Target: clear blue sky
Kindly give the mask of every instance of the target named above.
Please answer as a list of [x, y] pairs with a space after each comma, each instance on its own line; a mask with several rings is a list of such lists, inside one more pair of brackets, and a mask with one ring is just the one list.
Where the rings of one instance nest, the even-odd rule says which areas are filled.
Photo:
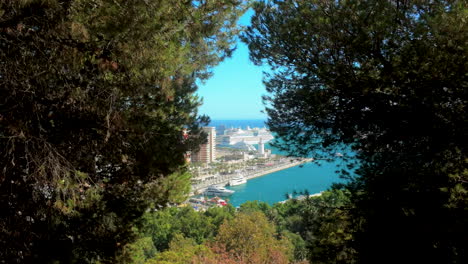
[[[232, 55], [232, 57], [226, 59], [213, 69], [213, 76], [204, 83], [199, 85], [198, 95], [203, 98], [203, 105], [199, 108], [199, 113], [208, 115], [212, 120], [239, 119], [266, 119], [266, 115], [260, 112], [264, 109], [261, 98], [266, 92], [262, 80], [262, 71], [267, 67], [259, 67], [254, 65], [249, 59], [248, 47], [240, 41], [238, 41], [237, 48]], [[240, 19], [240, 25], [248, 25], [254, 11], [250, 10]]]

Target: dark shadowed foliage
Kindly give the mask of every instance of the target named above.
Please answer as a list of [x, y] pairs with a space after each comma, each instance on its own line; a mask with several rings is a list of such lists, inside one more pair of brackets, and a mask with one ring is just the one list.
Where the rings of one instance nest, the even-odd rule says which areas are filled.
[[463, 263], [467, 261], [468, 229], [467, 192], [467, 136], [468, 34], [466, 1], [354, 1], [276, 0], [267, 2], [259, 1], [254, 6], [256, 13], [244, 37], [250, 48], [252, 60], [257, 64], [268, 63], [273, 70], [264, 80], [269, 94], [265, 99], [269, 116], [268, 126], [283, 140], [279, 144], [283, 150], [296, 153], [317, 155], [324, 151], [332, 152], [344, 144], [350, 146], [357, 155], [357, 161], [351, 183], [347, 187], [352, 191], [354, 239], [350, 245], [357, 251], [359, 263]]
[[[0, 9], [0, 260], [6, 263], [28, 262], [39, 263], [58, 261], [62, 263], [110, 262], [122, 246], [133, 239], [131, 228], [149, 206], [165, 205], [174, 195], [170, 186], [177, 182], [176, 176], [165, 182], [167, 175], [180, 175], [184, 180], [184, 154], [202, 143], [199, 126], [207, 124], [209, 118], [198, 116], [197, 111], [200, 101], [194, 94], [197, 80], [209, 78], [211, 68], [231, 53], [237, 30], [236, 22], [242, 10], [240, 1], [151, 1], [25, 0], [21, 1], [1, 1]], [[189, 131], [190, 136], [184, 136], [183, 130]]]

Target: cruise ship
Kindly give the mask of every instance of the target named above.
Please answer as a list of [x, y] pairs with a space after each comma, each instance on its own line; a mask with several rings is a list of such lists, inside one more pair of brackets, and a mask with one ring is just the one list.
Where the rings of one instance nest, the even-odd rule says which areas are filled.
[[222, 134], [217, 136], [216, 141], [217, 139], [217, 144], [226, 146], [233, 145], [243, 142], [249, 144], [257, 144], [261, 140], [266, 143], [274, 139], [273, 135], [271, 133], [268, 129], [264, 128], [252, 128], [248, 127], [244, 130], [240, 128], [233, 128], [224, 130]]
[[211, 196], [228, 196], [233, 194], [234, 192], [233, 190], [229, 190], [224, 187], [214, 185], [210, 185], [203, 193], [204, 195]]

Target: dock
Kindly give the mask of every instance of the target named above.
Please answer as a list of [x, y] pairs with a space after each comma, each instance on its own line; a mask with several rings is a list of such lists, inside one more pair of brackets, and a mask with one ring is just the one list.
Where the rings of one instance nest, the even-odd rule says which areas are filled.
[[[245, 172], [244, 171], [243, 176], [247, 178], [247, 180], [262, 176], [279, 171], [300, 165], [315, 160], [312, 158], [292, 158], [293, 161], [284, 162], [282, 163], [257, 169], [258, 170]], [[230, 180], [238, 175], [237, 173], [231, 173], [233, 174], [218, 175], [204, 181], [200, 183], [192, 185], [192, 195], [200, 192], [206, 188], [211, 185], [226, 185]]]

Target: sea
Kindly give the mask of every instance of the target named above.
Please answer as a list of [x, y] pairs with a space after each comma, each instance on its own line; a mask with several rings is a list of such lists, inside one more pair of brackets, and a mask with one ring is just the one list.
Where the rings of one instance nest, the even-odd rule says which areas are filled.
[[210, 126], [218, 128], [219, 126], [223, 125], [227, 128], [231, 128], [231, 127], [235, 128], [239, 128], [246, 129], [248, 125], [251, 129], [255, 127], [260, 128], [267, 127], [265, 123], [267, 121], [263, 119], [253, 119], [251, 120], [211, 120], [210, 124], [208, 125]]
[[[278, 202], [286, 200], [289, 195], [294, 195], [294, 193], [300, 193], [305, 191], [311, 194], [319, 193], [328, 189], [335, 183], [341, 183], [345, 182], [339, 176], [337, 172], [337, 165], [344, 165], [338, 161], [328, 162], [330, 161], [320, 160], [289, 168], [249, 180], [244, 184], [227, 188], [236, 191], [228, 200], [231, 204], [236, 207], [248, 201], [252, 201], [256, 200], [266, 202], [271, 205]], [[265, 120], [212, 120], [209, 126], [217, 126], [223, 125], [227, 128], [233, 127], [245, 129], [247, 126], [252, 127], [265, 127]], [[271, 149], [274, 154], [280, 153], [278, 150], [266, 144], [265, 149]]]

